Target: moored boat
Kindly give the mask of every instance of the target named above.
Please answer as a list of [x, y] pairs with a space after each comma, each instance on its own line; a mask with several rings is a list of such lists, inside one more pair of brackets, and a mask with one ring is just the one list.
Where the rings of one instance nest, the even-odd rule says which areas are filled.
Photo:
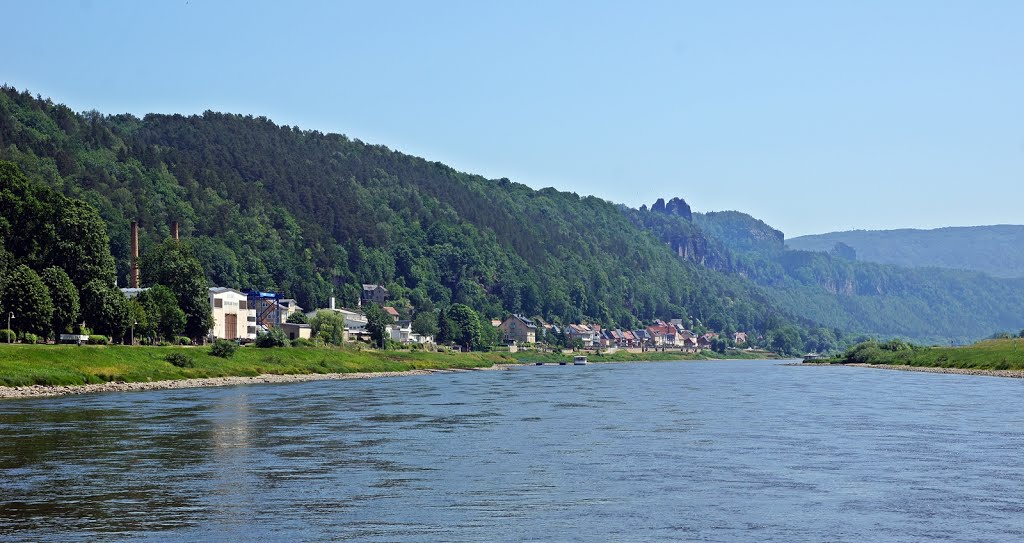
[[576, 365], [587, 365], [587, 357], [585, 356], [575, 356], [573, 360], [573, 364]]

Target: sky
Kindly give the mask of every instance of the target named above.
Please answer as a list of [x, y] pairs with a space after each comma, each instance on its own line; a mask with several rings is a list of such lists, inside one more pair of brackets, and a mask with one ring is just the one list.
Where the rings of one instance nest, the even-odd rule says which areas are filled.
[[79, 111], [192, 114], [210, 110], [266, 116], [280, 124], [343, 134], [492, 178], [505, 177], [538, 189], [548, 186], [638, 207], [660, 198], [683, 197], [695, 211], [733, 210], [745, 211], [792, 236], [841, 230], [1024, 223], [1024, 1], [833, 1], [429, 2], [104, 1], [1, 1], [6, 20], [0, 82], [53, 99]]

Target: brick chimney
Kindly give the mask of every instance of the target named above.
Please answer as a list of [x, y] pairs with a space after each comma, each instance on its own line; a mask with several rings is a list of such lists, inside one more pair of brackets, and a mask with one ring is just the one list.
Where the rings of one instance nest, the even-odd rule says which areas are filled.
[[138, 226], [137, 221], [132, 221], [131, 226], [130, 259], [129, 288], [139, 288], [139, 269], [138, 265], [139, 249]]

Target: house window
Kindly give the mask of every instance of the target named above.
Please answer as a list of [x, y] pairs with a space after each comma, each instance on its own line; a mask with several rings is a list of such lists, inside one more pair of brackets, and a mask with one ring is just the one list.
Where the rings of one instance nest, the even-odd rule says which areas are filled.
[[242, 300], [238, 302], [239, 309], [242, 310], [247, 310], [247, 302], [246, 300]]
[[217, 308], [222, 308], [223, 306], [223, 300], [221, 299], [214, 299], [214, 307]]
[[256, 322], [256, 317], [254, 316], [248, 316], [247, 318], [248, 322]]
[[248, 334], [255, 334], [256, 332], [256, 327], [254, 326], [248, 326], [247, 331]]

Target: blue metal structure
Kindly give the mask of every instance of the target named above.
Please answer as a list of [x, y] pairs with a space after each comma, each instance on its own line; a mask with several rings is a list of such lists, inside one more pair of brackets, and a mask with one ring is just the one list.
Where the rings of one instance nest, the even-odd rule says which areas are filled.
[[256, 325], [264, 331], [279, 326], [281, 319], [281, 313], [282, 309], [279, 301], [284, 298], [283, 294], [275, 292], [264, 292], [253, 290], [246, 291], [249, 307], [256, 310]]

